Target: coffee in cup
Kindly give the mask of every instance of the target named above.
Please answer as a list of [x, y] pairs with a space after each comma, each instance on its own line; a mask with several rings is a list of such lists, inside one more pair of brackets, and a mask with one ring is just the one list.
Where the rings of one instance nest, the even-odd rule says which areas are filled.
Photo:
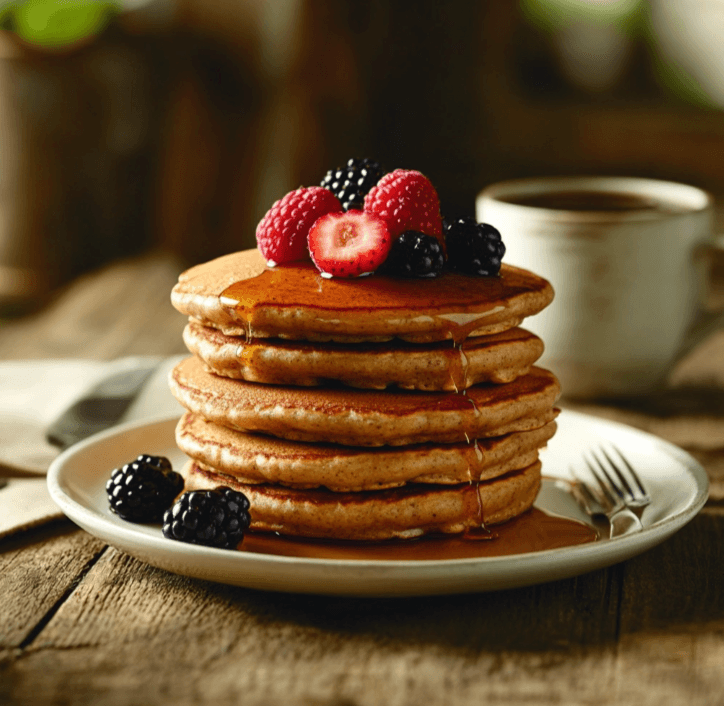
[[515, 180], [491, 185], [477, 197], [477, 219], [499, 228], [507, 248], [505, 262], [538, 272], [551, 282], [556, 293], [555, 301], [543, 312], [526, 322], [526, 326], [542, 337], [547, 347], [541, 362], [560, 378], [564, 395], [577, 398], [635, 396], [656, 390], [686, 345], [701, 309], [705, 280], [706, 250], [713, 247], [713, 201], [709, 194], [693, 186], [650, 179], [623, 177], [553, 177]]

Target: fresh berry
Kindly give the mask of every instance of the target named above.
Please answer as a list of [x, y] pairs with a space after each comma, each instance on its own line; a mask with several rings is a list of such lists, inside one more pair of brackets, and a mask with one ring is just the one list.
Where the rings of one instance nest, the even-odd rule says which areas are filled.
[[491, 225], [477, 222], [471, 217], [465, 217], [452, 220], [446, 227], [446, 240], [449, 266], [465, 273], [481, 276], [495, 276], [499, 274], [502, 259], [506, 250], [499, 231]]
[[167, 538], [190, 543], [220, 548], [234, 549], [242, 539], [245, 531], [250, 526], [249, 501], [244, 494], [227, 487], [220, 487], [213, 490], [199, 491], [190, 491], [182, 495], [171, 508], [166, 511], [163, 520], [163, 535]]
[[300, 260], [308, 260], [307, 239], [310, 228], [319, 217], [331, 212], [342, 212], [342, 207], [337, 197], [325, 188], [315, 186], [300, 188], [287, 194], [273, 205], [259, 223], [256, 230], [256, 239], [259, 250], [270, 266]]
[[445, 261], [441, 245], [435, 237], [411, 230], [403, 233], [393, 243], [383, 269], [386, 274], [417, 278], [438, 276], [442, 271]]
[[365, 196], [384, 174], [384, 169], [379, 163], [370, 159], [358, 159], [350, 158], [345, 166], [328, 171], [321, 183], [322, 187], [329, 189], [340, 201], [344, 210], [362, 210]]
[[330, 213], [317, 220], [310, 231], [308, 240], [310, 256], [324, 277], [356, 277], [373, 272], [386, 260], [392, 241], [386, 222], [374, 214], [353, 210], [345, 213]]
[[139, 455], [136, 460], [112, 471], [110, 479], [106, 482], [106, 490], [111, 510], [124, 520], [141, 523], [161, 521], [164, 513], [172, 504], [176, 496], [183, 490], [184, 484], [182, 476], [172, 470], [171, 463], [167, 458], [147, 455]]
[[407, 230], [415, 230], [438, 238], [444, 249], [439, 199], [435, 189], [427, 177], [416, 171], [398, 169], [382, 177], [376, 186], [372, 188], [365, 198], [364, 210], [378, 215], [386, 220], [392, 237], [396, 238]]

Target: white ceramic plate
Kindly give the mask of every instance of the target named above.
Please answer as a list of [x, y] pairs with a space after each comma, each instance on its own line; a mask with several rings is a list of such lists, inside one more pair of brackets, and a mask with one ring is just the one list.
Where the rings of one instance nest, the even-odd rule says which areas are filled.
[[[559, 430], [543, 454], [544, 475], [553, 479], [568, 480], [570, 466], [580, 465], [583, 451], [606, 442], [613, 442], [636, 468], [653, 498], [643, 517], [644, 530], [639, 533], [572, 547], [501, 557], [423, 561], [350, 560], [295, 558], [208, 548], [165, 539], [158, 526], [137, 525], [123, 521], [109, 511], [104, 487], [111, 470], [144, 453], [168, 456], [176, 469], [186, 460], [174, 443], [175, 418], [118, 427], [81, 442], [60, 455], [48, 470], [48, 487], [53, 498], [68, 517], [90, 533], [133, 556], [152, 565], [187, 576], [263, 590], [340, 595], [390, 596], [477, 592], [517, 587], [574, 576], [628, 559], [663, 541], [693, 518], [707, 500], [708, 482], [704, 469], [684, 451], [657, 438], [626, 426], [563, 410], [559, 418]], [[560, 482], [546, 480], [536, 504], [542, 509], [581, 520], [587, 520]]]

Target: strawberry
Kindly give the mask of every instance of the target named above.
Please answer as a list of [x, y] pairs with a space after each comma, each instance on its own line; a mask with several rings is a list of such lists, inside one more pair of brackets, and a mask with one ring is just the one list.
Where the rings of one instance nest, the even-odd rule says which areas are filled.
[[318, 219], [310, 230], [308, 240], [309, 251], [313, 261], [324, 277], [356, 277], [374, 272], [385, 260], [391, 246], [392, 240], [385, 220], [374, 214], [356, 210], [340, 213], [330, 213]]
[[281, 199], [276, 201], [259, 223], [256, 230], [256, 237], [258, 248], [270, 267], [283, 263], [308, 259], [307, 238], [310, 229], [317, 219], [328, 213], [342, 211], [341, 203], [331, 191], [321, 187], [314, 186], [300, 188], [287, 194]]
[[365, 198], [364, 210], [378, 215], [385, 219], [393, 239], [409, 229], [436, 237], [444, 248], [442, 223], [439, 200], [437, 193], [431, 182], [424, 175], [417, 171], [397, 169], [381, 178], [377, 185], [371, 189]]

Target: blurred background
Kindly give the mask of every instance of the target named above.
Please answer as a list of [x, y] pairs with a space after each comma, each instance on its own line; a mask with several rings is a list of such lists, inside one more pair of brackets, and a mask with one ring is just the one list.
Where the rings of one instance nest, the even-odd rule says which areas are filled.
[[267, 0], [35, 0], [0, 2], [0, 312], [24, 311], [82, 273], [119, 259], [160, 248], [188, 264], [254, 245], [255, 225], [274, 201], [296, 186], [317, 184], [327, 171], [354, 156], [376, 158], [388, 168], [414, 168], [428, 174], [440, 193], [444, 215], [473, 215], [475, 195], [487, 184], [506, 178], [548, 174], [624, 174], [685, 181], [724, 195], [724, 3], [720, 0]]

